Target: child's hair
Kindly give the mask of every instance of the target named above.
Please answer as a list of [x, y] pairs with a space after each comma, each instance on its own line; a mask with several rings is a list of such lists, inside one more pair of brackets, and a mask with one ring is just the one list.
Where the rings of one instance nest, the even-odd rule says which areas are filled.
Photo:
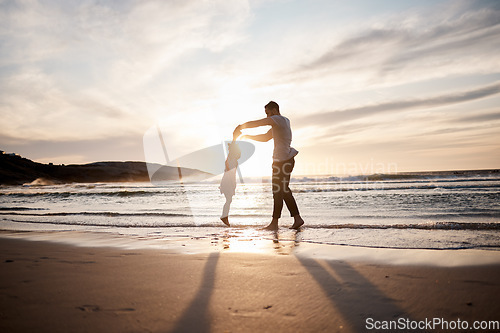
[[228, 158], [233, 158], [237, 160], [241, 157], [241, 151], [237, 143], [235, 142], [231, 143], [228, 143], [228, 147], [229, 151], [228, 154]]

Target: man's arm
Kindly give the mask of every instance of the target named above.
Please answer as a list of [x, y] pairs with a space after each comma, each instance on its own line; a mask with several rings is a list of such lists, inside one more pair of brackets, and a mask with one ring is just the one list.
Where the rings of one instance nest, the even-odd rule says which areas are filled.
[[258, 120], [253, 121], [249, 121], [245, 123], [238, 126], [237, 128], [242, 129], [259, 127], [269, 125], [267, 126], [271, 126], [275, 123], [274, 122], [270, 117], [266, 117]]
[[[236, 127], [233, 133], [233, 140], [234, 140], [241, 135], [241, 131], [242, 129], [259, 127], [264, 126], [271, 126], [275, 123], [274, 122], [271, 118], [267, 117], [262, 119], [247, 122]], [[247, 136], [248, 138], [253, 137], [260, 137], [257, 135], [255, 136]], [[264, 141], [269, 141], [270, 139], [270, 138], [266, 140]], [[267, 133], [263, 135], [268, 135]], [[256, 140], [259, 141], [261, 140]]]
[[243, 134], [242, 139], [245, 138], [250, 139], [256, 141], [262, 142], [266, 142], [272, 139], [273, 137], [272, 133], [272, 129], [267, 132], [268, 133], [257, 135], [244, 135]]

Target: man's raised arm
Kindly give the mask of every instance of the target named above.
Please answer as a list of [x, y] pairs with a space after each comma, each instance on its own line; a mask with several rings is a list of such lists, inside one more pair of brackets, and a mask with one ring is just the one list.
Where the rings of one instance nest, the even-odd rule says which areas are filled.
[[240, 130], [242, 129], [259, 127], [264, 126], [272, 126], [274, 123], [272, 119], [268, 117], [253, 121], [249, 121], [243, 124], [237, 126]]
[[[268, 117], [261, 119], [258, 120], [245, 122], [244, 124], [238, 125], [235, 129], [233, 133], [233, 137], [237, 137], [242, 134], [241, 133], [242, 128], [243, 129], [250, 128], [254, 128], [264, 126], [272, 126], [274, 123], [272, 119]], [[268, 133], [260, 135], [250, 136], [246, 136], [247, 138], [256, 137], [261, 137], [261, 139], [267, 138], [268, 139], [264, 141], [268, 141], [272, 138], [272, 134], [271, 132], [271, 137], [268, 138], [269, 132]], [[261, 141], [262, 140], [257, 140], [252, 138], [252, 139], [257, 141]]]

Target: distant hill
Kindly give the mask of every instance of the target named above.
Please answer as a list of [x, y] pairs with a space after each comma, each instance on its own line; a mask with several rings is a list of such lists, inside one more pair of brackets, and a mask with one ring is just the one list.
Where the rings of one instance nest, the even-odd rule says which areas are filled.
[[[147, 162], [98, 162], [80, 165], [76, 164], [66, 165], [58, 165], [38, 163], [15, 154], [6, 154], [2, 152], [0, 155], [0, 184], [5, 185], [20, 185], [28, 183], [37, 183], [41, 184], [62, 183], [125, 182], [137, 182], [150, 181]], [[155, 164], [153, 169], [158, 169], [154, 174], [153, 181], [179, 181], [179, 171], [182, 176], [183, 181], [198, 181], [212, 177], [214, 175], [194, 169], [165, 166]]]

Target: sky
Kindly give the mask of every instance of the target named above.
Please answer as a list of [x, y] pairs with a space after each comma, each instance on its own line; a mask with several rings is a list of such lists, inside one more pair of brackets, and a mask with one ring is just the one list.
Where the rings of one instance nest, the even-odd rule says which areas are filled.
[[[331, 1], [242, 0], [102, 1], [0, 1], [0, 149], [44, 163], [88, 163], [98, 161], [146, 161], [143, 137], [153, 128], [161, 128], [170, 159], [231, 139], [236, 124], [265, 117], [264, 105], [273, 100], [278, 103], [282, 114], [290, 119], [293, 131], [293, 145], [298, 151], [294, 175], [334, 174], [363, 174], [393, 172], [500, 168], [500, 1], [373, 1], [369, 0]], [[273, 142], [255, 143], [256, 153], [241, 167], [247, 175], [264, 175], [270, 173]], [[266, 127], [248, 133], [266, 133]]]

